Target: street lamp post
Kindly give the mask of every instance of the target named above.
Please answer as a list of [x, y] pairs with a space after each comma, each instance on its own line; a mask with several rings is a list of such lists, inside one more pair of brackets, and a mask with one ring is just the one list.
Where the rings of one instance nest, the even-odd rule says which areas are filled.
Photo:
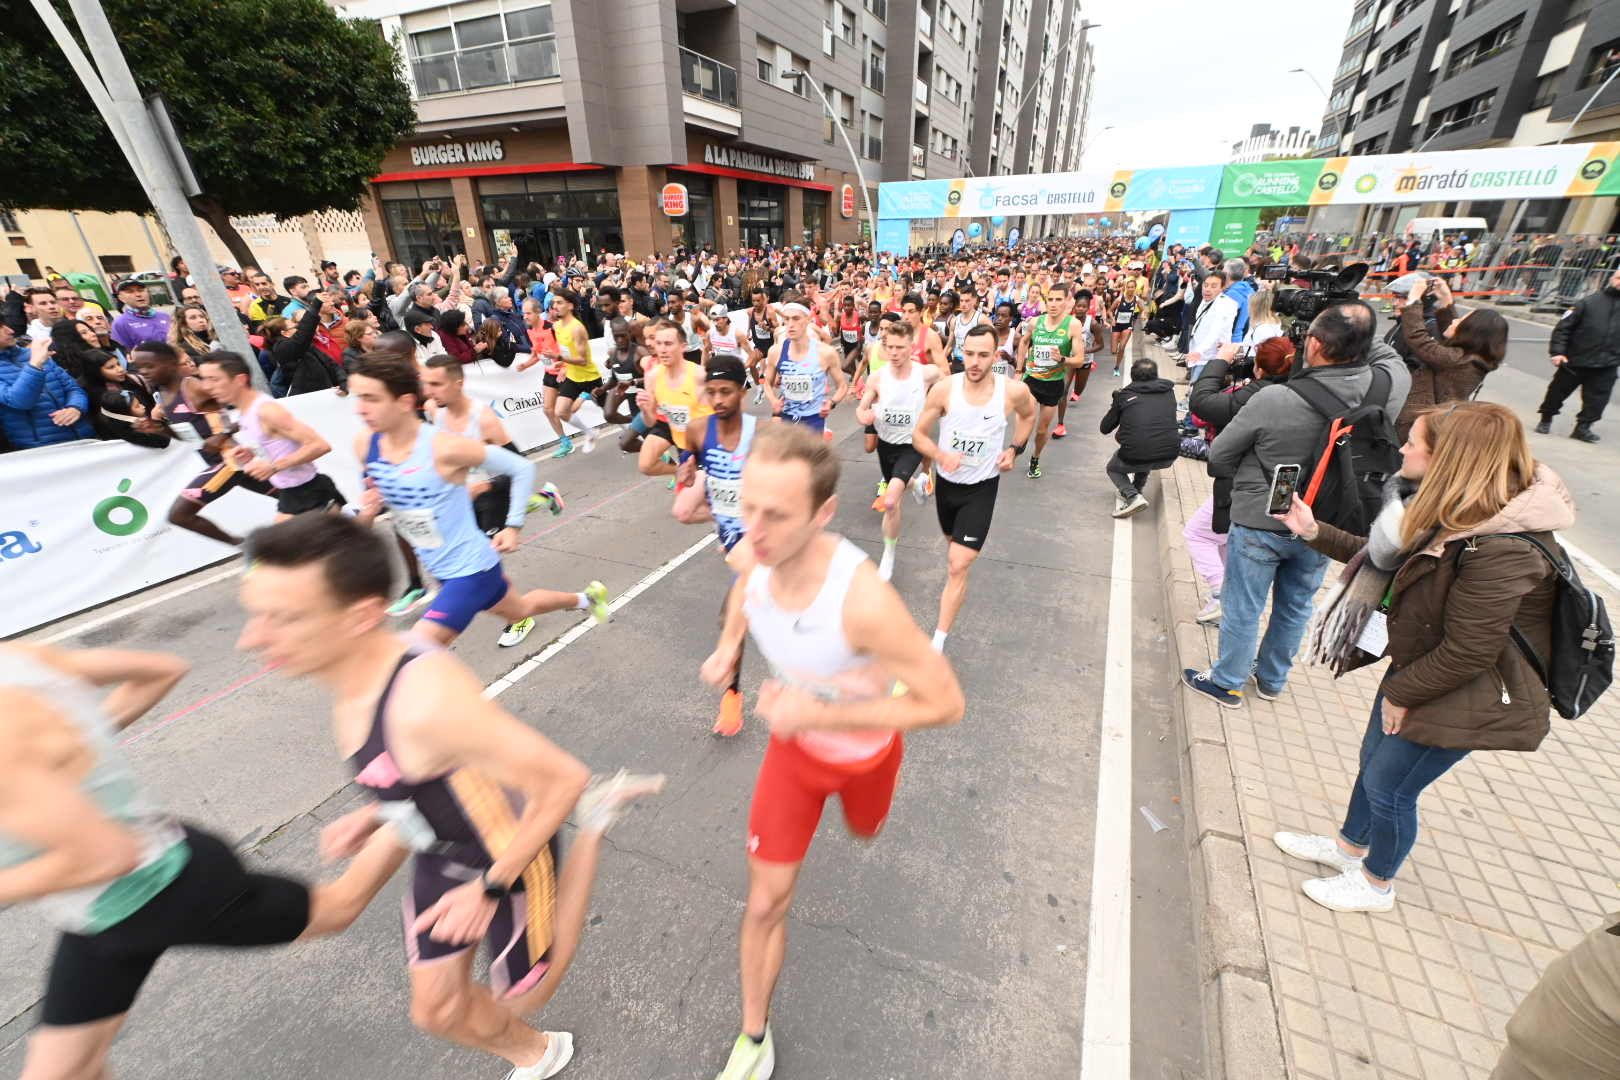
[[1290, 74], [1296, 73], [1304, 75], [1314, 83], [1325, 98], [1330, 98], [1329, 92], [1315, 76], [1307, 70], [1303, 68], [1297, 67], [1289, 70]]
[[852, 161], [860, 187], [868, 224], [873, 253], [877, 251], [876, 222], [872, 209], [863, 167], [853, 144], [835, 109], [821, 89], [805, 72], [794, 69], [782, 71], [782, 79], [798, 81], [814, 90], [839, 133]]
[[1096, 132], [1082, 144], [1077, 160], [1083, 170], [1084, 164], [1084, 156], [1086, 152], [1095, 141], [1107, 132], [1115, 129], [1115, 125], [1108, 125]]

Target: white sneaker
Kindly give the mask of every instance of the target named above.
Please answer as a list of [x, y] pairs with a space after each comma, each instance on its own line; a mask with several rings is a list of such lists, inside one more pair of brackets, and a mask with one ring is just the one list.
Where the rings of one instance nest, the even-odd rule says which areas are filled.
[[767, 1024], [763, 1042], [755, 1045], [746, 1034], [739, 1035], [726, 1064], [714, 1080], [769, 1080], [774, 1071], [774, 1042], [770, 1026]]
[[1116, 510], [1113, 516], [1117, 518], [1124, 518], [1132, 516], [1148, 508], [1149, 503], [1143, 495], [1139, 493], [1128, 500], [1122, 500], [1122, 504]]
[[895, 547], [886, 544], [877, 571], [880, 580], [887, 582], [891, 580], [895, 558]]
[[1122, 495], [1116, 493], [1113, 509], [1110, 515], [1116, 518], [1121, 517], [1124, 509], [1127, 504], [1127, 499]]
[[581, 448], [583, 453], [590, 454], [595, 449], [597, 437], [595, 429], [591, 427], [586, 426], [581, 428], [581, 434], [582, 444]]
[[1280, 850], [1292, 857], [1326, 866], [1341, 873], [1352, 868], [1359, 868], [1362, 864], [1362, 858], [1346, 855], [1333, 837], [1315, 834], [1302, 834], [1279, 830], [1273, 836], [1273, 841]]
[[534, 617], [527, 617], [507, 626], [498, 640], [498, 646], [504, 648], [514, 647], [522, 643], [534, 628], [535, 622]]
[[1306, 896], [1322, 906], [1339, 912], [1386, 912], [1393, 909], [1395, 898], [1393, 885], [1381, 892], [1370, 883], [1360, 865], [1356, 865], [1333, 877], [1307, 880], [1302, 885], [1302, 890]]
[[506, 1080], [545, 1080], [556, 1075], [571, 1062], [574, 1050], [573, 1037], [569, 1032], [544, 1032], [548, 1039], [546, 1052], [540, 1061], [531, 1066], [515, 1067], [507, 1074]]
[[621, 768], [613, 777], [594, 780], [578, 801], [575, 808], [575, 822], [582, 831], [606, 832], [635, 800], [662, 791], [666, 781], [663, 774], [646, 775], [629, 773]]
[[1196, 615], [1194, 620], [1201, 625], [1211, 625], [1220, 623], [1222, 612], [1220, 598], [1216, 596], [1212, 596]]

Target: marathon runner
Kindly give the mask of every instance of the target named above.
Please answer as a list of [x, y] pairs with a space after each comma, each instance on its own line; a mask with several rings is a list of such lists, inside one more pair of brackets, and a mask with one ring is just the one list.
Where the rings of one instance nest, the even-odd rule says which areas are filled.
[[[165, 814], [149, 803], [114, 736], [153, 708], [186, 675], [187, 662], [172, 655], [118, 650], [69, 651], [8, 642], [0, 650], [0, 906], [36, 900], [59, 932], [37, 1026], [30, 1036], [21, 1080], [98, 1080], [109, 1076], [108, 1053], [146, 979], [165, 951], [176, 946], [245, 948], [332, 935], [348, 927], [398, 868], [404, 855], [386, 831], [347, 849], [358, 857], [337, 881], [313, 887], [287, 877], [248, 871], [230, 845], [214, 835]], [[375, 540], [378, 565], [387, 566], [386, 554]]]
[[765, 360], [775, 341], [778, 320], [771, 308], [765, 288], [757, 286], [750, 291], [750, 307], [745, 314], [752, 374], [759, 386], [754, 398], [756, 405], [763, 399], [764, 391], [763, 385]]
[[[920, 454], [935, 461], [937, 468], [935, 500], [940, 527], [948, 540], [947, 581], [942, 592], [933, 645], [941, 651], [965, 597], [968, 573], [983, 547], [991, 523], [1001, 472], [1009, 471], [1025, 449], [1036, 422], [1036, 400], [1029, 389], [1014, 380], [991, 373], [996, 335], [990, 327], [975, 327], [964, 341], [964, 371], [933, 385], [913, 434], [912, 444]], [[1009, 415], [1019, 416], [1012, 445], [1002, 449]], [[930, 434], [938, 423], [938, 441]]]
[[[778, 306], [787, 328], [780, 350], [767, 358], [765, 388], [773, 411], [786, 421], [808, 427], [830, 441], [834, 438], [825, 425], [827, 414], [848, 394], [848, 384], [836, 348], [810, 337], [810, 310], [796, 301]], [[829, 397], [829, 383], [834, 389]]]
[[[1119, 377], [1126, 352], [1127, 344], [1142, 306], [1137, 293], [1137, 277], [1124, 278], [1121, 292], [1115, 299], [1109, 311], [1111, 327], [1111, 350], [1114, 358], [1113, 375]], [[1083, 384], [1078, 388], [1083, 391]]]
[[[684, 489], [676, 497], [673, 512], [677, 520], [690, 524], [713, 520], [727, 563], [735, 573], [746, 573], [752, 564], [751, 549], [744, 543], [745, 531], [739, 504], [742, 471], [757, 427], [757, 418], [741, 411], [746, 369], [740, 357], [730, 356], [713, 358], [706, 369], [705, 394], [712, 412], [705, 424], [687, 431], [691, 456], [679, 467]], [[742, 728], [744, 711], [740, 686], [741, 654], [730, 685], [724, 692], [714, 733], [727, 737], [734, 735]], [[702, 486], [695, 484], [698, 469], [705, 475]]]
[[[383, 627], [383, 605], [393, 583], [381, 538], [342, 516], [308, 516], [257, 531], [249, 540], [250, 570], [244, 575], [240, 597], [249, 617], [238, 644], [293, 677], [311, 676], [332, 692], [334, 740], [360, 785], [378, 800], [343, 816], [322, 831], [322, 849], [339, 854], [358, 848], [386, 824], [414, 857], [404, 910], [413, 1024], [441, 1039], [503, 1057], [513, 1065], [507, 1080], [541, 1080], [559, 1073], [574, 1054], [570, 1033], [536, 1031], [521, 1020], [550, 1001], [576, 954], [605, 832], [634, 800], [662, 789], [663, 777], [624, 774], [590, 786], [586, 766], [486, 697], [478, 677], [448, 651], [392, 633]], [[489, 986], [473, 983], [473, 952], [482, 941], [491, 951]], [[571, 810], [579, 829], [559, 873], [559, 829]]]
[[1048, 290], [1045, 315], [1029, 321], [1028, 330], [1019, 344], [1018, 366], [1024, 377], [1023, 381], [1039, 405], [1039, 416], [1035, 452], [1030, 459], [1026, 476], [1036, 479], [1042, 475], [1039, 460], [1047, 441], [1053, 418], [1065, 395], [1065, 372], [1071, 367], [1079, 367], [1087, 362], [1082, 322], [1072, 316], [1071, 288], [1067, 283], [1057, 282]]
[[[639, 452], [638, 464], [641, 474], [649, 476], [674, 475], [678, 462], [688, 456], [687, 437], [689, 427], [700, 423], [707, 415], [703, 386], [703, 368], [683, 358], [683, 331], [674, 321], [661, 318], [651, 324], [645, 336], [652, 349], [653, 361], [642, 389], [637, 394], [638, 405], [648, 429]], [[672, 448], [678, 452], [678, 460], [671, 460], [668, 453]]]
[[845, 291], [842, 296], [836, 318], [838, 336], [837, 347], [843, 358], [843, 369], [852, 382], [856, 379], [856, 370], [859, 363], [863, 336], [861, 318], [856, 307], [856, 299], [853, 293]]
[[278, 521], [299, 513], [340, 509], [347, 501], [330, 477], [318, 471], [312, 462], [330, 452], [330, 445], [312, 428], [292, 416], [283, 405], [252, 388], [249, 365], [241, 356], [225, 350], [206, 353], [199, 365], [198, 381], [204, 393], [217, 403], [235, 411], [236, 435], [225, 453], [245, 475], [268, 484], [276, 499]]
[[[878, 578], [870, 561], [850, 541], [824, 531], [835, 511], [839, 465], [830, 447], [797, 424], [766, 424], [755, 433], [744, 472], [740, 505], [757, 565], [732, 587], [721, 638], [702, 668], [703, 679], [716, 688], [730, 684], [747, 633], [772, 669], [754, 710], [770, 725], [771, 735], [755, 788], [748, 824], [748, 895], [739, 936], [742, 1029], [717, 1080], [768, 1080], [776, 1064], [769, 1009], [786, 954], [786, 922], [797, 880], [828, 796], [837, 792], [851, 833], [875, 838], [889, 813], [902, 754], [902, 732], [959, 722], [964, 708], [961, 690], [950, 665], [932, 651], [896, 591]], [[895, 679], [909, 689], [891, 694]]]
[[[552, 327], [560, 352], [562, 371], [557, 387], [556, 428], [560, 441], [553, 458], [565, 457], [574, 450], [574, 443], [565, 430], [582, 404], [602, 383], [591, 353], [588, 334], [584, 326], [573, 314], [578, 297], [570, 290], [558, 288], [551, 293]], [[588, 454], [595, 448], [595, 431], [579, 422], [583, 451]]]
[[939, 369], [941, 377], [952, 374], [941, 336], [927, 320], [927, 301], [919, 293], [907, 293], [901, 303], [901, 315], [914, 328], [914, 358], [921, 363], [931, 363]]
[[642, 385], [650, 354], [626, 320], [615, 317], [607, 324], [611, 343], [606, 359], [609, 380], [608, 385], [598, 390], [605, 423], [626, 427], [620, 438], [620, 450], [626, 453], [638, 453], [643, 438], [649, 429], [645, 419], [635, 401], [635, 392]]
[[243, 540], [202, 515], [201, 510], [237, 487], [265, 496], [275, 493], [268, 481], [250, 474], [225, 455], [234, 448], [231, 438], [234, 433], [223, 406], [207, 395], [194, 367], [175, 346], [161, 341], [138, 342], [130, 356], [131, 366], [151, 385], [157, 403], [150, 416], [135, 423], [138, 432], [168, 432], [176, 440], [196, 447], [205, 469], [187, 483], [169, 510], [168, 523], [230, 546], [240, 546]]
[[728, 310], [724, 306], [714, 305], [708, 312], [709, 325], [703, 339], [703, 360], [705, 364], [712, 358], [720, 356], [742, 357], [744, 352], [744, 341], [742, 333], [731, 320]]
[[[534, 464], [509, 450], [437, 430], [421, 421], [417, 411], [424, 397], [417, 365], [395, 354], [370, 354], [351, 373], [350, 391], [360, 416], [372, 434], [356, 437], [355, 450], [367, 480], [367, 491], [359, 519], [367, 525], [387, 506], [397, 530], [410, 541], [420, 562], [440, 581], [440, 590], [416, 627], [417, 634], [430, 644], [447, 645], [464, 631], [478, 612], [488, 610], [508, 624], [498, 643], [503, 647], [519, 645], [533, 628], [533, 616], [560, 610], [589, 610], [599, 624], [608, 618], [606, 587], [594, 580], [579, 594], [536, 589], [521, 593], [511, 587], [502, 569], [500, 554], [515, 550], [533, 485]], [[511, 485], [504, 526], [492, 539], [480, 532], [466, 484], [467, 472], [481, 467], [490, 473], [509, 477]]]
[[888, 582], [892, 575], [901, 523], [901, 504], [908, 482], [919, 502], [925, 501], [928, 493], [927, 474], [922, 468], [922, 459], [912, 443], [912, 435], [930, 388], [940, 376], [935, 367], [913, 363], [912, 329], [909, 323], [902, 320], [885, 324], [883, 350], [885, 362], [869, 381], [856, 414], [860, 422], [875, 426], [883, 493], [872, 506], [884, 513], [882, 530], [884, 549], [878, 569], [879, 578]]
[[1016, 305], [1011, 301], [1004, 301], [996, 305], [990, 322], [996, 333], [997, 347], [995, 359], [992, 365], [992, 373], [1013, 378], [1017, 369], [1018, 334], [1016, 329], [1017, 317]]
[[958, 307], [947, 321], [943, 337], [950, 351], [950, 373], [959, 373], [962, 369], [962, 344], [969, 330], [974, 326], [987, 324], [990, 320], [978, 309], [978, 296], [973, 286], [967, 285], [959, 292]]

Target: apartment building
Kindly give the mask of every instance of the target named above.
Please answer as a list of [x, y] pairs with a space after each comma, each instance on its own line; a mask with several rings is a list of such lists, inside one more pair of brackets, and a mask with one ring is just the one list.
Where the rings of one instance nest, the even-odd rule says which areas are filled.
[[1295, 125], [1285, 130], [1273, 128], [1267, 123], [1253, 124], [1249, 136], [1232, 144], [1230, 160], [1231, 164], [1249, 164], [1278, 159], [1313, 156], [1317, 139], [1316, 133]]
[[866, 228], [862, 180], [874, 208], [878, 181], [1033, 171], [1076, 158], [1090, 98], [1091, 53], [1076, 0], [527, 0], [360, 0], [338, 6], [346, 16], [373, 20], [397, 48], [417, 102], [417, 134], [390, 154], [372, 186], [364, 221], [377, 250], [411, 262], [451, 248], [490, 258], [512, 251], [545, 263], [572, 252], [667, 250], [676, 245], [729, 248], [855, 240]]
[[[1314, 150], [1316, 156], [1602, 141], [1620, 138], [1620, 78], [1608, 81], [1620, 67], [1620, 3], [1597, 0], [1360, 0], [1353, 13]], [[1523, 232], [1606, 232], [1620, 228], [1620, 205], [1616, 199], [1561, 199], [1455, 202], [1422, 207], [1424, 213], [1462, 213], [1486, 218], [1499, 231], [1516, 222]]]

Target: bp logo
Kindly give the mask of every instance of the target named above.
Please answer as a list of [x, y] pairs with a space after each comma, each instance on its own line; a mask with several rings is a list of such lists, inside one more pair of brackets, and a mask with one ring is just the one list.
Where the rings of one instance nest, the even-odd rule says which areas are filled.
[[1109, 191], [1110, 198], [1115, 199], [1123, 198], [1128, 189], [1128, 185], [1123, 181], [1117, 181], [1110, 186]]
[[962, 199], [962, 194], [960, 190], [956, 189], [951, 189], [947, 196], [947, 203], [951, 206], [958, 206]]
[[1363, 194], [1369, 193], [1376, 188], [1378, 182], [1376, 174], [1367, 173], [1361, 176], [1357, 179], [1354, 186], [1356, 191]]
[[131, 487], [131, 481], [125, 477], [118, 485], [119, 494], [103, 500], [96, 505], [92, 513], [92, 522], [101, 531], [115, 537], [126, 537], [141, 531], [149, 521], [149, 513], [140, 501], [127, 494]]
[[1583, 180], [1591, 181], [1599, 178], [1607, 171], [1607, 163], [1600, 159], [1592, 159], [1584, 163], [1580, 170], [1580, 175]]
[[1339, 184], [1340, 177], [1338, 173], [1331, 171], [1324, 171], [1317, 181], [1317, 187], [1324, 192], [1330, 192]]

